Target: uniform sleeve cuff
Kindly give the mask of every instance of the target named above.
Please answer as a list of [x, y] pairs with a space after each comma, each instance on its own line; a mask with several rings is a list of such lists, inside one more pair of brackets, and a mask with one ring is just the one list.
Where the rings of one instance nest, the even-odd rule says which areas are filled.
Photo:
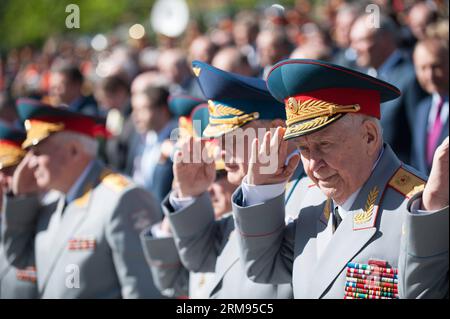
[[256, 185], [248, 184], [247, 180], [247, 176], [245, 176], [242, 182], [242, 186], [243, 204], [246, 206], [252, 206], [264, 203], [279, 196], [284, 192], [285, 188], [285, 183], [274, 184], [268, 185]]
[[176, 191], [174, 191], [170, 193], [169, 200], [170, 204], [175, 211], [177, 211], [187, 207], [193, 204], [195, 200], [195, 198], [193, 197], [187, 197], [181, 198], [176, 195], [178, 195]]
[[172, 237], [172, 234], [161, 229], [161, 222], [159, 222], [155, 224], [150, 228], [151, 235], [155, 238], [165, 238]]

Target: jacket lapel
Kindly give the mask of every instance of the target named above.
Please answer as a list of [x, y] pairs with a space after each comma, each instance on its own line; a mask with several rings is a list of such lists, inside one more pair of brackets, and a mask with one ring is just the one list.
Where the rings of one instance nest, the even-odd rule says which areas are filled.
[[[313, 276], [317, 262], [317, 254], [320, 238], [323, 235], [327, 225], [327, 213], [326, 204], [330, 202], [327, 199], [317, 210], [317, 206], [312, 206], [303, 208], [301, 214], [298, 218], [296, 228], [296, 239], [292, 281], [295, 287], [295, 293], [297, 298], [308, 298], [307, 292], [310, 286], [314, 285], [315, 280]], [[317, 227], [310, 227], [314, 225]]]
[[313, 298], [320, 298], [345, 268], [348, 262], [352, 260], [364, 247], [374, 235], [377, 231], [377, 227], [376, 223], [382, 198], [389, 181], [401, 165], [401, 163], [388, 145], [385, 145], [384, 152], [379, 162], [369, 178], [361, 189], [353, 205], [351, 210], [335, 232], [321, 257], [318, 261], [316, 269], [314, 273], [311, 277], [316, 279], [315, 285], [310, 285], [311, 291], [309, 295]]
[[[83, 181], [78, 193], [73, 201], [67, 205], [63, 211], [61, 211], [61, 201], [58, 205], [58, 208], [56, 212], [54, 218], [60, 218], [59, 224], [55, 235], [51, 237], [54, 241], [54, 246], [50, 251], [48, 262], [48, 266], [44, 270], [43, 279], [41, 283], [42, 287], [41, 289], [42, 292], [55, 266], [58, 259], [67, 247], [69, 240], [85, 219], [88, 214], [91, 202], [93, 189], [98, 184], [100, 174], [103, 168], [102, 164], [96, 161], [90, 170], [85, 181]], [[50, 246], [53, 243], [49, 243]]]
[[215, 291], [217, 287], [221, 282], [226, 273], [235, 263], [239, 261], [240, 256], [239, 253], [239, 249], [236, 235], [234, 229], [230, 234], [228, 241], [223, 251], [218, 259], [215, 271], [214, 282], [211, 286], [211, 288], [209, 296], [216, 292]]
[[429, 113], [431, 108], [432, 100], [432, 96], [426, 98], [424, 102], [419, 105], [417, 117], [418, 118], [417, 125], [418, 138], [416, 140], [417, 147], [419, 154], [418, 153], [419, 159], [419, 163], [417, 163], [419, 169], [424, 172], [428, 171], [428, 166], [426, 158], [426, 154], [427, 136], [428, 135], [427, 130]]
[[449, 134], [449, 116], [444, 124], [440, 137], [438, 146], [439, 145], [443, 142], [443, 141]]

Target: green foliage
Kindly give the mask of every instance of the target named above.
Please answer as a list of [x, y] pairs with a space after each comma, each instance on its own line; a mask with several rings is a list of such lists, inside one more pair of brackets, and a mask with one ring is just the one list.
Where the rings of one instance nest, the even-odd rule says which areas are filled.
[[[0, 51], [8, 50], [12, 48], [27, 45], [41, 45], [49, 36], [58, 35], [84, 35], [110, 31], [124, 23], [142, 23], [147, 25], [151, 8], [155, 0], [0, 0]], [[213, 6], [219, 11], [225, 11], [233, 14], [242, 9], [251, 9], [269, 6], [274, 3], [290, 6], [294, 4], [295, 0], [235, 0], [231, 1], [225, 0], [210, 0], [206, 2], [195, 0], [187, 0], [192, 16], [198, 19]], [[68, 4], [77, 4], [80, 9], [80, 29], [66, 29], [66, 19], [69, 14], [65, 11]]]

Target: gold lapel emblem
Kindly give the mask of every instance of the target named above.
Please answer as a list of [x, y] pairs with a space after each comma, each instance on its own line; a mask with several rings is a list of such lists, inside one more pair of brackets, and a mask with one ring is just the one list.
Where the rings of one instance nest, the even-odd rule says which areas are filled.
[[368, 222], [372, 217], [375, 205], [375, 202], [378, 196], [379, 192], [379, 190], [377, 186], [375, 186], [369, 193], [364, 210], [354, 215], [354, 220], [355, 224], [363, 224]]

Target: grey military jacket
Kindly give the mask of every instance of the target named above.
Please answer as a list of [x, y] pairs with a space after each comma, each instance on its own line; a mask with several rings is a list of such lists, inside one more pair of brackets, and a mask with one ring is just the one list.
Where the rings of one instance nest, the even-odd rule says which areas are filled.
[[37, 297], [36, 271], [34, 265], [34, 258], [31, 258], [28, 266], [24, 269], [18, 269], [10, 265], [4, 253], [1, 243], [0, 244], [0, 299], [33, 299]]
[[407, 205], [410, 197], [424, 187], [424, 180], [417, 176], [413, 169], [402, 164], [387, 144], [384, 152], [373, 172], [360, 191], [348, 215], [337, 228], [322, 254], [318, 256], [318, 250], [320, 239], [326, 228], [330, 217], [330, 202], [316, 186], [312, 185], [295, 189], [291, 202], [298, 202], [298, 218], [286, 226], [284, 220], [285, 212], [284, 197], [281, 195], [262, 204], [246, 207], [243, 203], [242, 191], [240, 187], [233, 195], [233, 207], [240, 246], [248, 276], [255, 282], [279, 284], [292, 282], [295, 298], [344, 298], [351, 291], [352, 279], [348, 273], [352, 271], [350, 267], [355, 264], [366, 265], [372, 260], [385, 262], [387, 268], [398, 271], [398, 296], [405, 298], [428, 297], [442, 297], [448, 294], [448, 207], [436, 212], [421, 214], [408, 213]]
[[182, 264], [173, 237], [154, 238], [150, 228], [144, 230], [141, 234], [141, 241], [145, 257], [152, 273], [154, 283], [159, 290], [164, 296], [171, 297], [187, 297], [189, 294], [189, 272]]
[[149, 193], [137, 187], [124, 177], [105, 168], [101, 162], [95, 162], [75, 199], [66, 205], [64, 196], [48, 205], [41, 206], [36, 197], [7, 198], [2, 234], [4, 247], [8, 260], [17, 267], [23, 267], [30, 257], [35, 254], [39, 295], [42, 298], [155, 298], [162, 297], [155, 287], [140, 244], [139, 234], [143, 229], [160, 220], [162, 216], [160, 207]]
[[281, 285], [271, 284], [258, 284], [251, 281], [246, 277], [243, 263], [240, 258], [237, 237], [234, 231], [234, 221], [231, 215], [216, 221], [209, 195], [205, 192], [189, 206], [174, 212], [169, 202], [168, 195], [162, 204], [164, 213], [169, 217], [176, 245], [182, 262], [187, 269], [194, 272], [215, 272], [215, 279], [211, 284], [210, 298], [267, 299], [279, 298], [283, 299], [292, 298], [292, 289], [290, 283]]
[[141, 238], [144, 251], [149, 266], [152, 272], [154, 282], [163, 295], [169, 297], [197, 299], [205, 299], [210, 297], [211, 287], [215, 282], [215, 273], [211, 272], [205, 273], [195, 272], [190, 272], [182, 263], [173, 237], [156, 238], [152, 236], [150, 228], [141, 234]]

